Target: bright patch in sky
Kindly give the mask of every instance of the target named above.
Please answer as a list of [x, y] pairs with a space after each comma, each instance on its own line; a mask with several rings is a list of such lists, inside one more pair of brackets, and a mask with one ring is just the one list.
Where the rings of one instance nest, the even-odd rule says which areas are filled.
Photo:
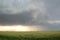
[[24, 26], [19, 25], [17, 26], [0, 26], [0, 31], [37, 31], [36, 28], [32, 27]]

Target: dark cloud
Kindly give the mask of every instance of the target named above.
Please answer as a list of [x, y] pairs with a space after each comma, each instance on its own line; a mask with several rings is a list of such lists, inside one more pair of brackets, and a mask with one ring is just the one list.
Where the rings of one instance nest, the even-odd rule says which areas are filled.
[[[35, 25], [39, 22], [36, 21], [39, 20], [38, 16], [40, 16], [44, 14], [43, 12], [44, 6], [43, 8], [44, 5], [42, 1], [40, 0], [41, 1], [37, 0], [39, 1], [35, 0], [28, 0], [30, 1], [26, 0], [24, 3], [24, 0], [21, 1], [22, 0], [19, 0], [15, 1], [17, 0], [12, 1], [12, 0], [10, 2], [8, 1], [4, 1], [0, 0], [2, 2], [1, 5], [0, 9], [1, 9], [0, 12], [1, 17], [0, 15], [0, 17], [1, 21], [0, 19], [1, 24], [16, 24], [29, 25]], [[9, 3], [8, 4], [8, 2], [9, 2]], [[20, 2], [20, 5], [19, 3]], [[40, 5], [40, 3], [41, 3], [41, 4]], [[37, 4], [38, 4], [38, 5], [37, 6]], [[1, 8], [1, 7], [2, 7], [3, 8]]]
[[11, 15], [7, 14], [5, 14], [1, 13], [0, 16], [0, 23], [3, 24], [15, 24], [13, 25], [18, 24], [22, 25], [21, 24], [23, 25], [28, 23], [33, 20], [32, 19], [32, 17], [33, 19], [32, 14], [31, 12], [25, 12], [27, 11], [20, 13]]

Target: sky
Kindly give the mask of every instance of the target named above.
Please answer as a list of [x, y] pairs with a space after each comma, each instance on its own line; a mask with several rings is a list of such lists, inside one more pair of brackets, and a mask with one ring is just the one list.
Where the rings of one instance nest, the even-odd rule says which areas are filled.
[[[0, 0], [0, 24], [2, 27], [8, 25], [8, 26], [12, 25], [20, 25], [24, 26], [33, 27], [35, 26], [36, 30], [37, 28], [39, 32], [42, 28], [43, 31], [47, 30], [45, 31], [50, 30], [60, 30], [60, 0]], [[12, 27], [13, 26], [11, 26], [11, 27]]]

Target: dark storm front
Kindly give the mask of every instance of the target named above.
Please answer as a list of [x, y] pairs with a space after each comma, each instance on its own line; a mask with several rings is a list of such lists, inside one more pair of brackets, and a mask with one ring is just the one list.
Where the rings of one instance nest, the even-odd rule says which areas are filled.
[[0, 25], [22, 25], [31, 26], [35, 26], [39, 29], [40, 28], [46, 30], [60, 30], [60, 26], [59, 28], [60, 24], [60, 7], [59, 3], [60, 5], [60, 0], [0, 0]]

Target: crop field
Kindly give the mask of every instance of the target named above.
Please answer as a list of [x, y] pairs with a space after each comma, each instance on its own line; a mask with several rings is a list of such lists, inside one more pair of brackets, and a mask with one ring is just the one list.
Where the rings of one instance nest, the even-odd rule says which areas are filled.
[[36, 32], [0, 32], [0, 40], [60, 40], [60, 32], [58, 31], [43, 31], [39, 32], [40, 31]]

